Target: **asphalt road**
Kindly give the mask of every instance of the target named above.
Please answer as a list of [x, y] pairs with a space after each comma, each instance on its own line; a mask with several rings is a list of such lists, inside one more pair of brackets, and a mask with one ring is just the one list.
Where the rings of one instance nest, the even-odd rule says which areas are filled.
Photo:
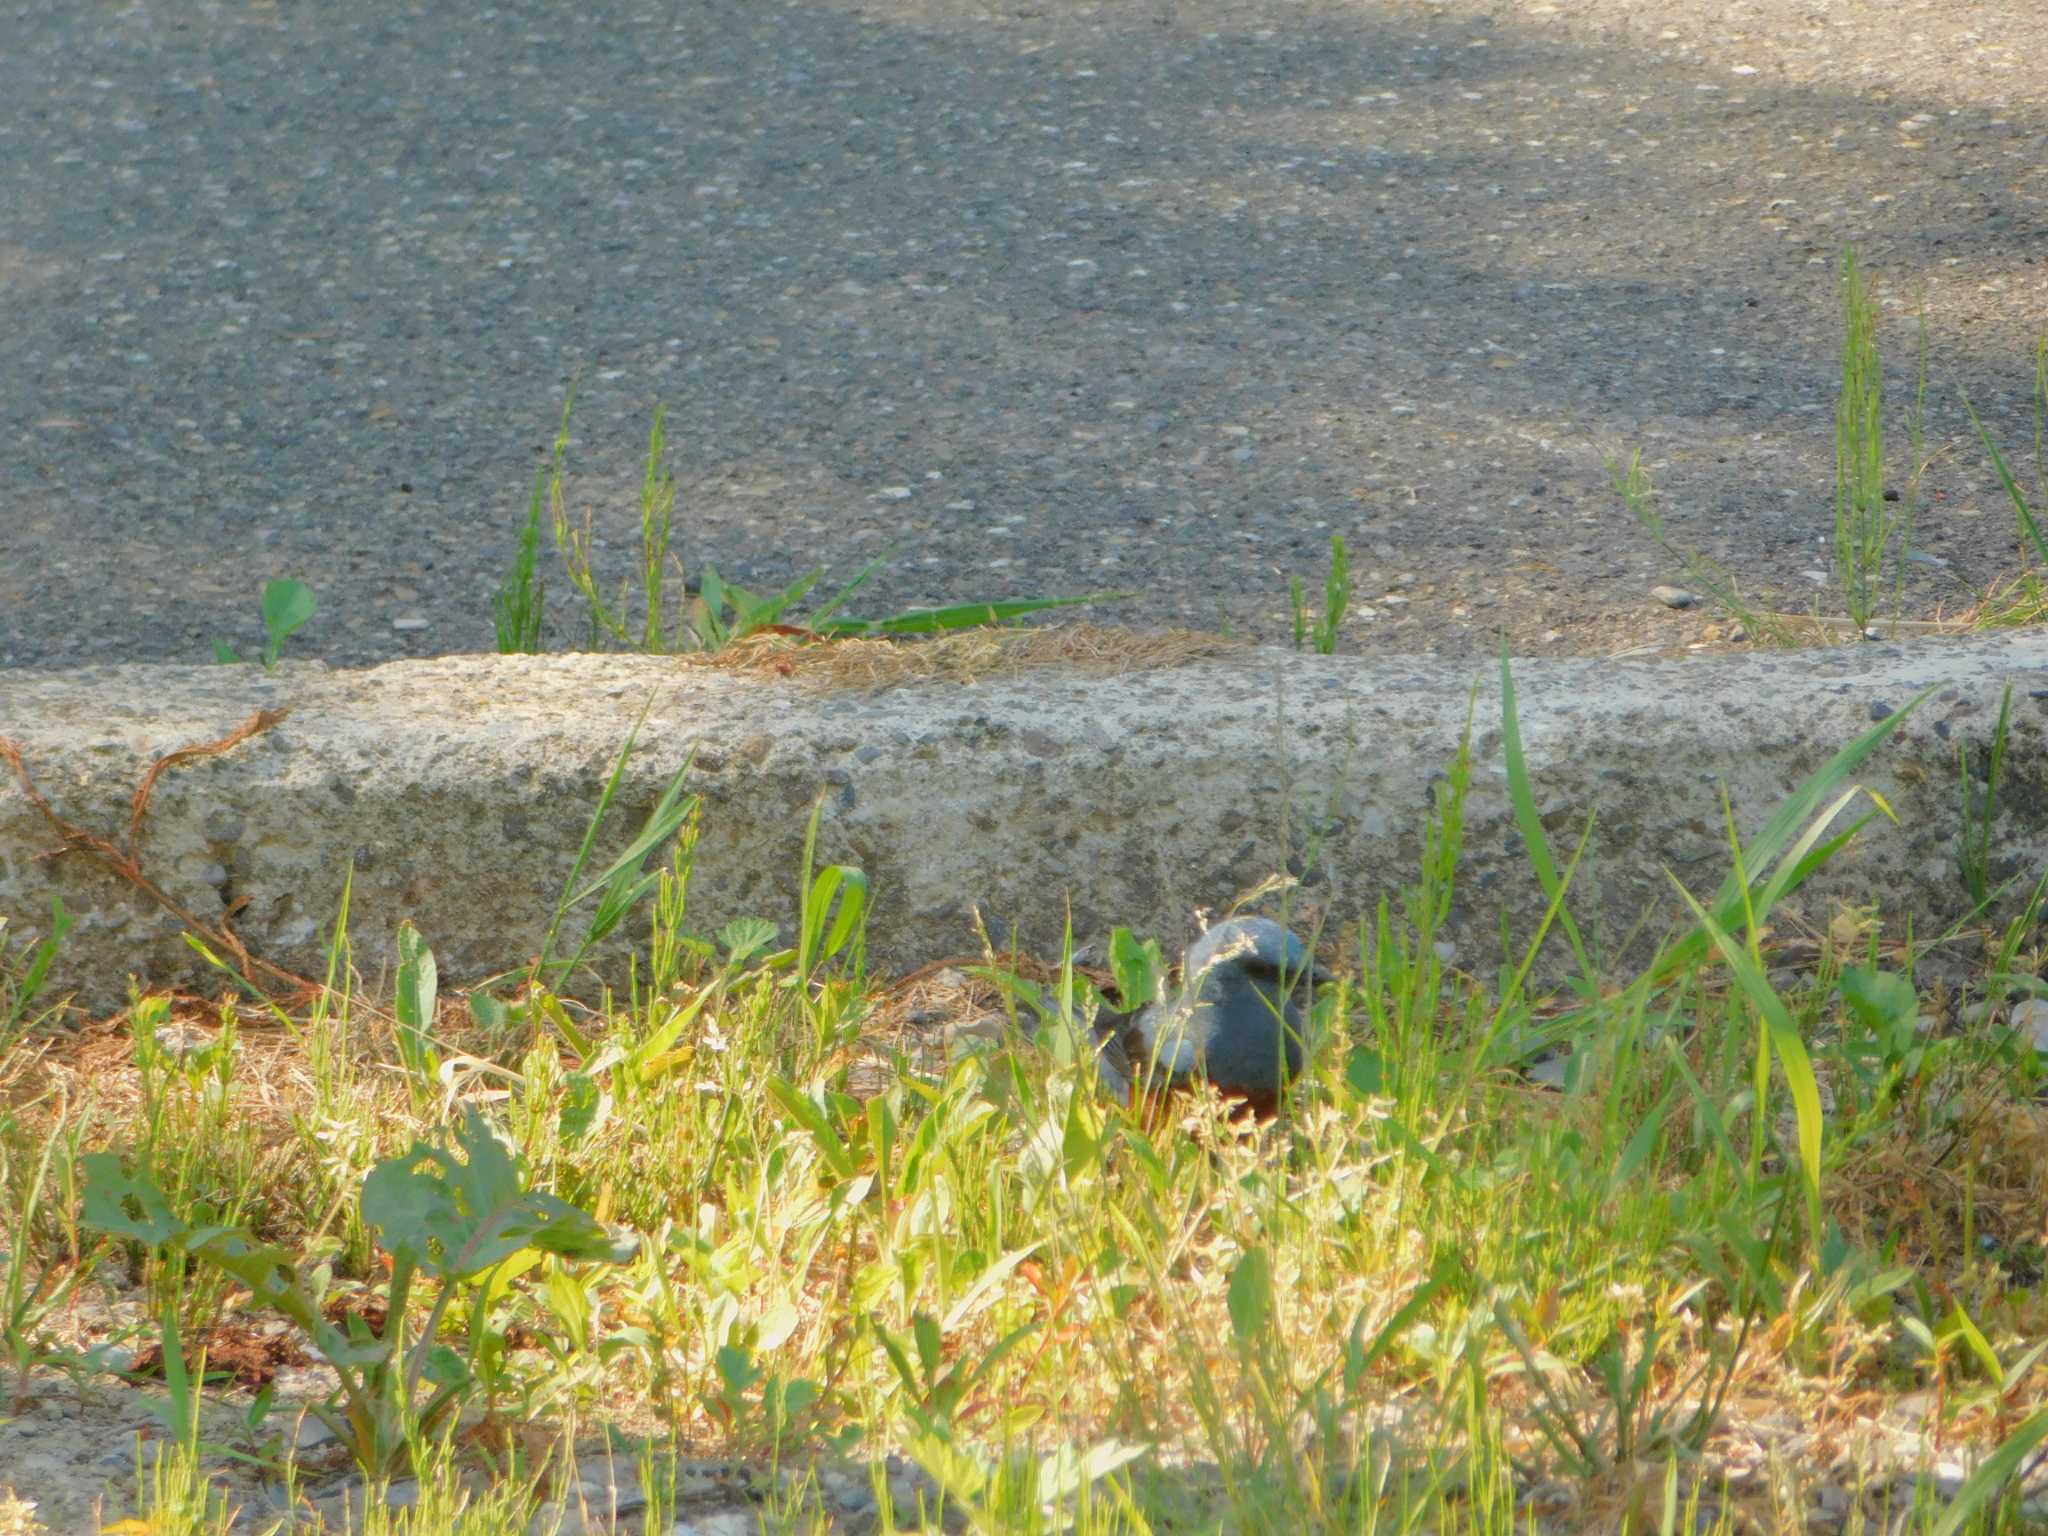
[[[1931, 352], [1930, 444], [1911, 609], [1953, 608], [2013, 564], [2014, 525], [1960, 412], [1963, 387], [2032, 474], [2032, 347], [2048, 324], [2048, 9], [2034, 0], [1448, 3], [1293, 0], [601, 4], [12, 3], [0, 35], [0, 666], [206, 656], [216, 634], [250, 646], [262, 580], [300, 576], [322, 601], [296, 648], [344, 663], [490, 646], [490, 599], [571, 381], [578, 391], [567, 495], [616, 580], [637, 540], [640, 457], [655, 406], [665, 406], [682, 560], [761, 587], [889, 557], [854, 608], [1128, 588], [1117, 617], [1282, 635], [1288, 574], [1318, 585], [1329, 534], [1348, 537], [1360, 588], [1346, 648], [1480, 653], [1496, 645], [1602, 653], [1695, 640], [1714, 616], [1663, 610], [1645, 594], [1678, 573], [1620, 509], [1602, 460], [1641, 447], [1675, 538], [1723, 560], [1761, 601], [1824, 606], [1839, 328], [1834, 265], [1846, 241], [1879, 278], [1897, 438], [1923, 298]], [[549, 586], [555, 643], [584, 634], [559, 573]]]

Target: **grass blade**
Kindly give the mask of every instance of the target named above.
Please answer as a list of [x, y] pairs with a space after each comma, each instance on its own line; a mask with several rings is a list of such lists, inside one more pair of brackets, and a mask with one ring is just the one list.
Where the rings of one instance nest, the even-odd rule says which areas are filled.
[[2028, 1454], [2048, 1436], [2048, 1409], [2042, 1409], [2032, 1415], [1998, 1446], [1966, 1481], [1932, 1529], [1930, 1536], [1957, 1536], [1976, 1516], [1981, 1508], [1997, 1495]]
[[884, 619], [834, 619], [812, 626], [816, 632], [836, 639], [896, 635], [934, 634], [993, 624], [1044, 611], [1101, 602], [1127, 600], [1136, 594], [1125, 592], [1108, 592], [1073, 597], [1015, 599], [912, 610]]
[[[1797, 829], [1815, 814], [1824, 799], [1838, 788], [1934, 691], [1930, 686], [1901, 709], [1851, 741], [1797, 787], [1781, 804], [1747, 846], [1748, 868], [1760, 870], [1776, 864]], [[1657, 985], [1695, 966], [1713, 943], [1703, 925], [1668, 948], [1646, 979]], [[1744, 875], [1731, 870], [1708, 907], [1717, 923], [1725, 928], [1737, 921], [1749, 899]], [[1776, 900], [1809, 876], [1817, 865], [1804, 865], [1780, 886], [1774, 867], [1771, 885], [1766, 888]], [[1770, 910], [1767, 903], [1756, 911], [1759, 921]]]
[[1501, 662], [1504, 753], [1511, 801], [1517, 826], [1530, 861], [1568, 939], [1581, 975], [1590, 980], [1594, 974], [1592, 964], [1575, 922], [1563, 901], [1564, 891], [1537, 808], [1523, 750], [1509, 656], [1504, 643]]
[[2032, 542], [2035, 552], [2044, 564], [2048, 564], [2048, 539], [2025, 500], [1999, 449], [1979, 418], [1968, 396], [1963, 394], [1964, 404], [1992, 461], [1995, 470], [2009, 498], [2013, 503], [2022, 527]]
[[1802, 1179], [1810, 1224], [1809, 1241], [1817, 1247], [1824, 1233], [1820, 1202], [1822, 1107], [1816, 1075], [1798, 1030], [1783, 1002], [1760, 969], [1702, 905], [1673, 876], [1673, 883], [1737, 980], [1742, 991], [1763, 1020], [1794, 1102]]

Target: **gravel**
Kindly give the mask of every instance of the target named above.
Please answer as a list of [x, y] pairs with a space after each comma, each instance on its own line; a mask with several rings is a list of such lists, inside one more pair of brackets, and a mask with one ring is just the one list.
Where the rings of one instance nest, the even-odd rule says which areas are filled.
[[[254, 650], [258, 582], [299, 575], [322, 600], [293, 650], [346, 663], [489, 647], [491, 597], [571, 382], [577, 387], [569, 509], [590, 515], [605, 578], [624, 576], [638, 533], [639, 456], [656, 403], [666, 404], [683, 555], [755, 588], [888, 558], [855, 607], [1116, 588], [1140, 594], [1119, 615], [1285, 636], [1289, 574], [1318, 589], [1329, 535], [1347, 535], [1360, 588], [1345, 648], [1489, 654], [1498, 636], [1587, 654], [1694, 639], [1705, 612], [1660, 611], [1640, 594], [1677, 573], [1618, 505], [1603, 458], [1641, 447], [1673, 539], [1728, 565], [1749, 594], [1807, 608], [1799, 571], [1827, 566], [1837, 332], [1833, 266], [1845, 240], [1877, 275], [1895, 402], [1907, 395], [1915, 297], [1924, 291], [1934, 363], [1927, 476], [1908, 606], [1954, 605], [2012, 561], [2012, 520], [1960, 412], [1962, 384], [2012, 453], [2030, 440], [2028, 348], [2048, 317], [2048, 14], [2030, 0], [1931, 0], [1880, 9], [1837, 0], [1359, 3], [1349, 0], [695, 2], [672, 12], [549, 4], [103, 7], [21, 0], [0, 57], [0, 666], [209, 656], [214, 636]], [[553, 640], [582, 633], [554, 582]], [[1416, 577], [1399, 605], [1376, 600], [1395, 571]]]
[[[1697, 1469], [1707, 1488], [1739, 1505], [1798, 1486], [1815, 1529], [1841, 1529], [1857, 1518], [1876, 1530], [1882, 1511], [1910, 1507], [1914, 1479], [1926, 1479], [1937, 1499], [1953, 1498], [1974, 1467], [1940, 1430], [1941, 1404], [1931, 1393], [1893, 1399], [1823, 1430], [1769, 1399], [1733, 1398]], [[48, 1536], [91, 1536], [134, 1510], [137, 1427], [153, 1420], [142, 1393], [123, 1387], [98, 1387], [84, 1399], [53, 1383], [27, 1411], [0, 1428], [0, 1518], [18, 1521], [6, 1529], [41, 1530]], [[659, 1536], [752, 1536], [762, 1512], [796, 1497], [815, 1499], [826, 1529], [861, 1536], [880, 1529], [870, 1475], [862, 1467], [826, 1460], [810, 1465], [798, 1457], [785, 1463], [779, 1479], [764, 1467], [718, 1458], [684, 1458], [677, 1463], [676, 1502]], [[635, 1475], [614, 1456], [594, 1451], [578, 1455], [577, 1488], [543, 1504], [530, 1526], [532, 1536], [593, 1536], [616, 1529], [637, 1536], [648, 1529]], [[265, 1530], [284, 1509], [282, 1491], [245, 1463], [219, 1458], [212, 1466], [244, 1533]], [[1518, 1517], [1555, 1536], [1583, 1528], [1583, 1490], [1567, 1480], [1526, 1483], [1516, 1491]], [[362, 1527], [363, 1486], [353, 1477], [312, 1474], [301, 1482], [302, 1505], [340, 1530], [345, 1505], [354, 1530]], [[937, 1485], [913, 1463], [892, 1454], [881, 1470], [898, 1514], [935, 1503]], [[1212, 1496], [1218, 1483], [1214, 1465], [1161, 1457], [1146, 1475], [1182, 1483], [1190, 1498]], [[2048, 1519], [2048, 1479], [2038, 1467], [2029, 1470], [2022, 1493], [2026, 1519]], [[209, 1407], [217, 1439], [233, 1440], [241, 1395], [228, 1392]], [[417, 1499], [417, 1486], [402, 1478], [386, 1491], [387, 1503], [402, 1510]], [[42, 1404], [65, 1401], [74, 1411], [50, 1416]], [[145, 1428], [143, 1463], [147, 1465], [155, 1442]], [[1382, 1444], [1398, 1448], [1404, 1437], [1390, 1430]], [[479, 1471], [468, 1478], [474, 1490], [484, 1487]], [[606, 1514], [616, 1496], [617, 1523]]]

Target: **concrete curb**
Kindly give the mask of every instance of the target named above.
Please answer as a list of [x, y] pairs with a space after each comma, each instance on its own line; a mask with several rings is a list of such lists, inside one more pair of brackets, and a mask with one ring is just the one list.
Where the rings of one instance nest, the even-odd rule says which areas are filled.
[[[0, 725], [59, 814], [118, 841], [139, 775], [157, 754], [224, 735], [258, 709], [289, 708], [287, 720], [222, 756], [169, 770], [155, 788], [138, 852], [166, 894], [208, 923], [230, 910], [249, 949], [288, 969], [315, 974], [351, 863], [354, 954], [366, 973], [388, 964], [398, 921], [418, 923], [453, 982], [519, 963], [535, 949], [613, 757], [644, 706], [651, 708], [607, 843], [619, 846], [690, 751], [706, 806], [690, 910], [695, 929], [753, 913], [791, 924], [806, 812], [825, 793], [820, 857], [863, 866], [875, 882], [870, 956], [891, 967], [974, 949], [971, 907], [1031, 948], [1056, 949], [1069, 902], [1079, 940], [1123, 923], [1176, 944], [1192, 932], [1191, 916], [1284, 869], [1303, 877], [1294, 912], [1346, 925], [1412, 880], [1432, 781], [1451, 757], [1472, 702], [1476, 764], [1453, 928], [1466, 963], [1491, 967], [1500, 912], [1524, 935], [1543, 906], [1506, 805], [1497, 669], [1420, 659], [1360, 660], [1253, 651], [1120, 677], [1041, 671], [856, 694], [636, 657], [454, 657], [338, 672], [321, 667], [120, 667], [0, 676]], [[1955, 861], [1958, 748], [1981, 760], [2007, 683], [2015, 691], [1994, 874], [2038, 875], [2048, 850], [2048, 633], [1990, 638], [1628, 664], [1589, 660], [1521, 661], [1515, 669], [1524, 744], [1553, 841], [1569, 850], [1588, 811], [1599, 812], [1573, 909], [1612, 952], [1648, 913], [1653, 936], [1675, 908], [1667, 868], [1703, 894], [1725, 871], [1721, 785], [1750, 833], [1798, 781], [1884, 713], [1936, 689], [1861, 774], [1901, 820], [1871, 828], [1809, 899], [1873, 900], [1926, 935], [1966, 909]], [[131, 972], [152, 984], [213, 984], [164, 911], [78, 854], [41, 858], [58, 840], [0, 764], [0, 910], [17, 934], [46, 927], [53, 894], [79, 917], [56, 974], [91, 1007], [118, 1006]]]

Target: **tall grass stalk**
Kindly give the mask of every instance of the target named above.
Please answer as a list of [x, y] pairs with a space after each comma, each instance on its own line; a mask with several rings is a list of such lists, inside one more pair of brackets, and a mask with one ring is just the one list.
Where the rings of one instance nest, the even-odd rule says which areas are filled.
[[674, 478], [665, 461], [665, 408], [656, 407], [648, 444], [640, 498], [642, 550], [641, 570], [644, 616], [640, 650], [657, 655], [664, 647], [664, 602], [676, 493]]
[[1904, 523], [1884, 499], [1883, 391], [1882, 368], [1876, 339], [1877, 313], [1868, 283], [1858, 270], [1852, 250], [1845, 248], [1839, 272], [1844, 330], [1840, 385], [1835, 418], [1835, 479], [1834, 546], [1837, 579], [1850, 619], [1860, 633], [1868, 628], [1875, 611], [1887, 551]]

